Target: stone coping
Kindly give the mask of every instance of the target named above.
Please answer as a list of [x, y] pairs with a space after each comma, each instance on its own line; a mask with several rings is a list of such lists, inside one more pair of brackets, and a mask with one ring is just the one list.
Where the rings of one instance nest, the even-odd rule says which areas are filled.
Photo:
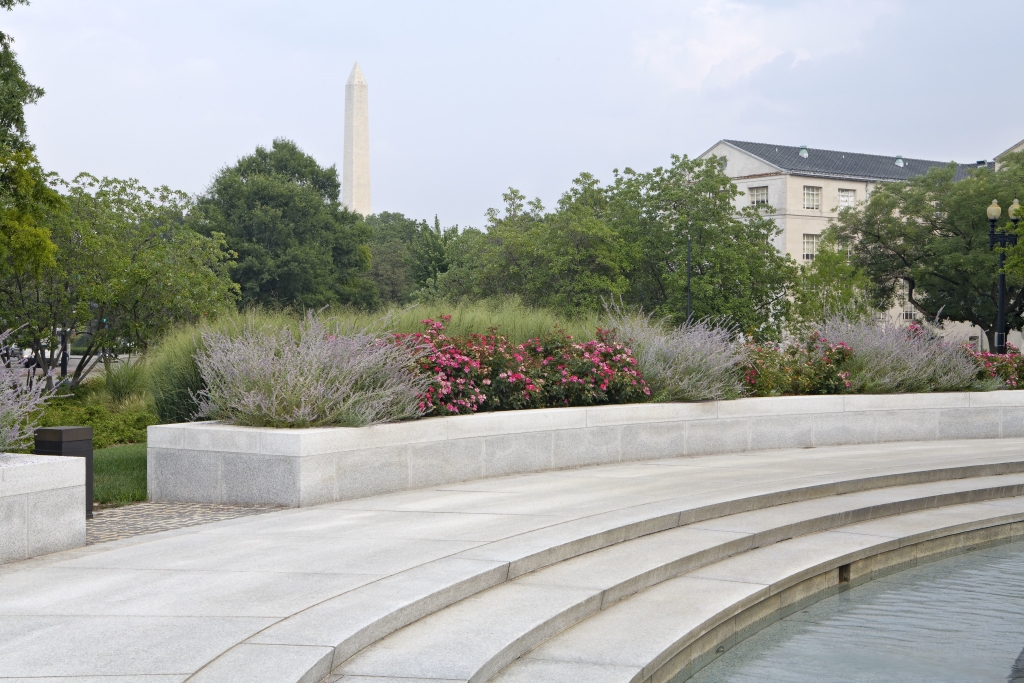
[[713, 419], [894, 411], [979, 408], [1024, 408], [1024, 391], [975, 392], [860, 395], [760, 397], [690, 403], [650, 403], [492, 412], [424, 419], [359, 428], [331, 427], [291, 429], [244, 427], [215, 422], [197, 422], [149, 426], [147, 444], [152, 447], [177, 448], [287, 456], [301, 456], [359, 450], [364, 448], [516, 434], [639, 424], [669, 423]]
[[152, 426], [148, 428], [149, 492], [154, 501], [297, 507], [497, 476], [657, 458], [755, 451], [791, 447], [810, 447], [917, 440], [1024, 437], [1024, 391], [920, 394], [768, 397], [694, 403], [656, 403], [511, 411], [436, 418], [359, 428], [276, 429], [241, 427], [212, 422]]
[[84, 486], [84, 459], [41, 455], [0, 453], [0, 497], [5, 496], [17, 495], [68, 487]]

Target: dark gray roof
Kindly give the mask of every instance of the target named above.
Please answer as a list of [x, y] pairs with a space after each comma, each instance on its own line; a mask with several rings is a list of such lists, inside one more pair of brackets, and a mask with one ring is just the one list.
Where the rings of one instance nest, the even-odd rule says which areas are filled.
[[[789, 173], [812, 176], [877, 181], [903, 180], [926, 173], [930, 168], [945, 166], [950, 162], [903, 158], [903, 167], [896, 165], [896, 157], [825, 150], [807, 147], [808, 155], [805, 159], [799, 154], [801, 147], [730, 140], [722, 141]], [[956, 181], [964, 178], [977, 164], [957, 164]]]

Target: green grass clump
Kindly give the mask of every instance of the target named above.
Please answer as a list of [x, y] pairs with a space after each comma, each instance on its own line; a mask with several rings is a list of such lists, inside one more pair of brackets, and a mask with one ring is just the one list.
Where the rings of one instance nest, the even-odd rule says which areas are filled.
[[517, 297], [463, 302], [457, 304], [438, 302], [403, 308], [394, 308], [382, 313], [370, 313], [353, 310], [328, 312], [327, 319], [342, 323], [346, 323], [359, 327], [373, 327], [383, 318], [387, 320], [388, 327], [391, 331], [403, 333], [422, 332], [424, 328], [420, 321], [427, 318], [438, 320], [444, 315], [452, 315], [444, 332], [449, 336], [464, 336], [474, 333], [486, 333], [493, 327], [511, 343], [518, 344], [529, 339], [548, 336], [557, 328], [563, 330], [577, 339], [589, 340], [594, 338], [595, 329], [600, 323], [600, 316], [595, 313], [582, 318], [572, 319], [563, 317], [548, 309], [528, 307]]
[[94, 434], [93, 442], [94, 448], [102, 448], [117, 444], [132, 444], [146, 441], [146, 426], [160, 422], [148, 397], [135, 395], [121, 402], [113, 401], [102, 378], [95, 378], [74, 389], [71, 395], [50, 400], [43, 409], [39, 419], [39, 426], [88, 426], [93, 428]]
[[145, 397], [148, 391], [147, 369], [145, 363], [137, 359], [129, 359], [125, 360], [107, 363], [102, 371], [106, 390], [111, 400], [117, 404], [122, 404], [134, 398]]
[[115, 446], [94, 450], [94, 502], [98, 504], [121, 505], [147, 500], [147, 486], [146, 443]]

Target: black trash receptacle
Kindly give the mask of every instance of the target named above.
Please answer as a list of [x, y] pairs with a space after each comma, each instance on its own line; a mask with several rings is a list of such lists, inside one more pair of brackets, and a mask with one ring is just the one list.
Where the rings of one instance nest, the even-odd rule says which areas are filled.
[[37, 428], [35, 432], [35, 454], [78, 457], [86, 458], [85, 469], [86, 518], [93, 518], [93, 431], [91, 427], [70, 426]]

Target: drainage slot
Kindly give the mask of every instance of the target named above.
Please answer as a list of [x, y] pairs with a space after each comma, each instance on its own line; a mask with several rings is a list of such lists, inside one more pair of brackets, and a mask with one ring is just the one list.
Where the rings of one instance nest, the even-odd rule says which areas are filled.
[[839, 583], [846, 583], [850, 581], [851, 573], [851, 564], [847, 564], [839, 566], [838, 571], [838, 577]]

